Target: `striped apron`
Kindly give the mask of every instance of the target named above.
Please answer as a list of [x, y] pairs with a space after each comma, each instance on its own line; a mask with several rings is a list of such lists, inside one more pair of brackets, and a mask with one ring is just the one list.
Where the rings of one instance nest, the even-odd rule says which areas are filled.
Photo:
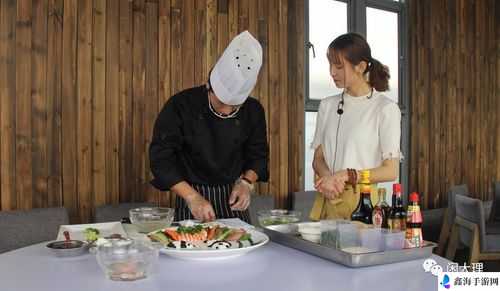
[[[207, 200], [211, 203], [215, 212], [216, 219], [225, 218], [238, 218], [248, 223], [251, 223], [248, 209], [244, 211], [233, 211], [230, 209], [229, 200], [233, 185], [232, 184], [220, 185], [205, 185], [191, 184], [191, 186]], [[176, 196], [176, 206], [175, 219], [178, 221], [194, 218], [191, 213], [190, 209], [189, 209], [185, 200], [179, 196]]]

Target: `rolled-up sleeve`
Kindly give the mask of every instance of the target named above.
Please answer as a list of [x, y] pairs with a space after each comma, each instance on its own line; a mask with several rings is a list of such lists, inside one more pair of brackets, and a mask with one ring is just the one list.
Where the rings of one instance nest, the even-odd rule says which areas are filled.
[[382, 110], [381, 115], [379, 132], [382, 160], [391, 159], [398, 159], [402, 160], [403, 156], [400, 150], [401, 134], [401, 112], [397, 104], [392, 102], [385, 106]]
[[152, 140], [149, 149], [150, 166], [154, 179], [150, 182], [153, 186], [162, 191], [166, 191], [176, 184], [184, 180], [183, 168], [179, 165], [177, 153], [181, 150], [182, 145], [181, 122], [181, 117], [176, 107], [174, 97], [172, 97], [164, 106], [157, 118], [154, 126]]
[[314, 150], [323, 144], [324, 140], [325, 132], [325, 124], [326, 114], [325, 112], [326, 108], [325, 100], [322, 100], [320, 103], [317, 115], [316, 122], [316, 126], [313, 140], [310, 145], [310, 148]]
[[244, 148], [244, 155], [245, 159], [244, 164], [244, 171], [253, 170], [258, 176], [258, 181], [266, 182], [269, 178], [268, 162], [269, 160], [269, 148], [267, 140], [266, 122], [264, 109], [260, 103], [256, 103], [255, 114], [252, 119], [254, 126], [252, 126], [251, 132]]

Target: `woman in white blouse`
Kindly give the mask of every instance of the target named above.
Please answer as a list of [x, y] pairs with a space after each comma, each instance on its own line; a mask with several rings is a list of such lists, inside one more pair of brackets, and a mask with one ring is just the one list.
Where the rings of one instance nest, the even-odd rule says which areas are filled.
[[[383, 92], [388, 90], [389, 69], [372, 57], [369, 45], [360, 34], [350, 33], [337, 37], [329, 46], [327, 55], [330, 65], [330, 74], [337, 87], [344, 89], [341, 94], [325, 98], [320, 103], [315, 134], [311, 147], [315, 150], [313, 164], [316, 177], [315, 186], [318, 191], [310, 216], [314, 220], [329, 218], [338, 218], [349, 219], [359, 200], [359, 190], [358, 183], [360, 170], [370, 170], [370, 180], [373, 184], [397, 180], [399, 170], [401, 129], [400, 125], [401, 115], [398, 105], [387, 97]], [[376, 190], [373, 186], [372, 197]]]

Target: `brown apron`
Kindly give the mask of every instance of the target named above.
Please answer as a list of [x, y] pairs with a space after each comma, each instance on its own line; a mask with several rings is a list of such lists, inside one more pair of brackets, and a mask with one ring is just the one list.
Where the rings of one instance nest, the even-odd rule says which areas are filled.
[[[341, 193], [339, 198], [331, 200], [326, 198], [319, 191], [316, 195], [314, 203], [310, 213], [310, 219], [314, 221], [318, 221], [322, 219], [350, 219], [352, 213], [356, 208], [359, 201], [360, 193], [360, 186], [359, 184], [353, 189], [352, 185], [347, 185], [343, 192]], [[377, 184], [371, 184], [371, 200], [374, 206], [378, 200], [377, 191]]]

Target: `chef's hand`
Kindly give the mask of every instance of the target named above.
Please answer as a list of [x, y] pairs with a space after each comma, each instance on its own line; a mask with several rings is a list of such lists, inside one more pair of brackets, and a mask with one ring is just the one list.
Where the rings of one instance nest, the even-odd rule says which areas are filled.
[[209, 201], [208, 201], [203, 197], [197, 193], [192, 195], [187, 199], [187, 203], [190, 210], [195, 219], [200, 220], [204, 222], [211, 221], [215, 220], [215, 213], [212, 206]]
[[229, 203], [232, 211], [243, 211], [247, 209], [250, 204], [251, 190], [250, 185], [247, 184], [243, 182], [236, 182], [234, 186], [231, 194], [229, 199]]
[[320, 192], [328, 199], [334, 199], [338, 198], [343, 191], [344, 191], [345, 185], [348, 179], [347, 171], [340, 171], [332, 175], [321, 177], [315, 184], [315, 188]]

